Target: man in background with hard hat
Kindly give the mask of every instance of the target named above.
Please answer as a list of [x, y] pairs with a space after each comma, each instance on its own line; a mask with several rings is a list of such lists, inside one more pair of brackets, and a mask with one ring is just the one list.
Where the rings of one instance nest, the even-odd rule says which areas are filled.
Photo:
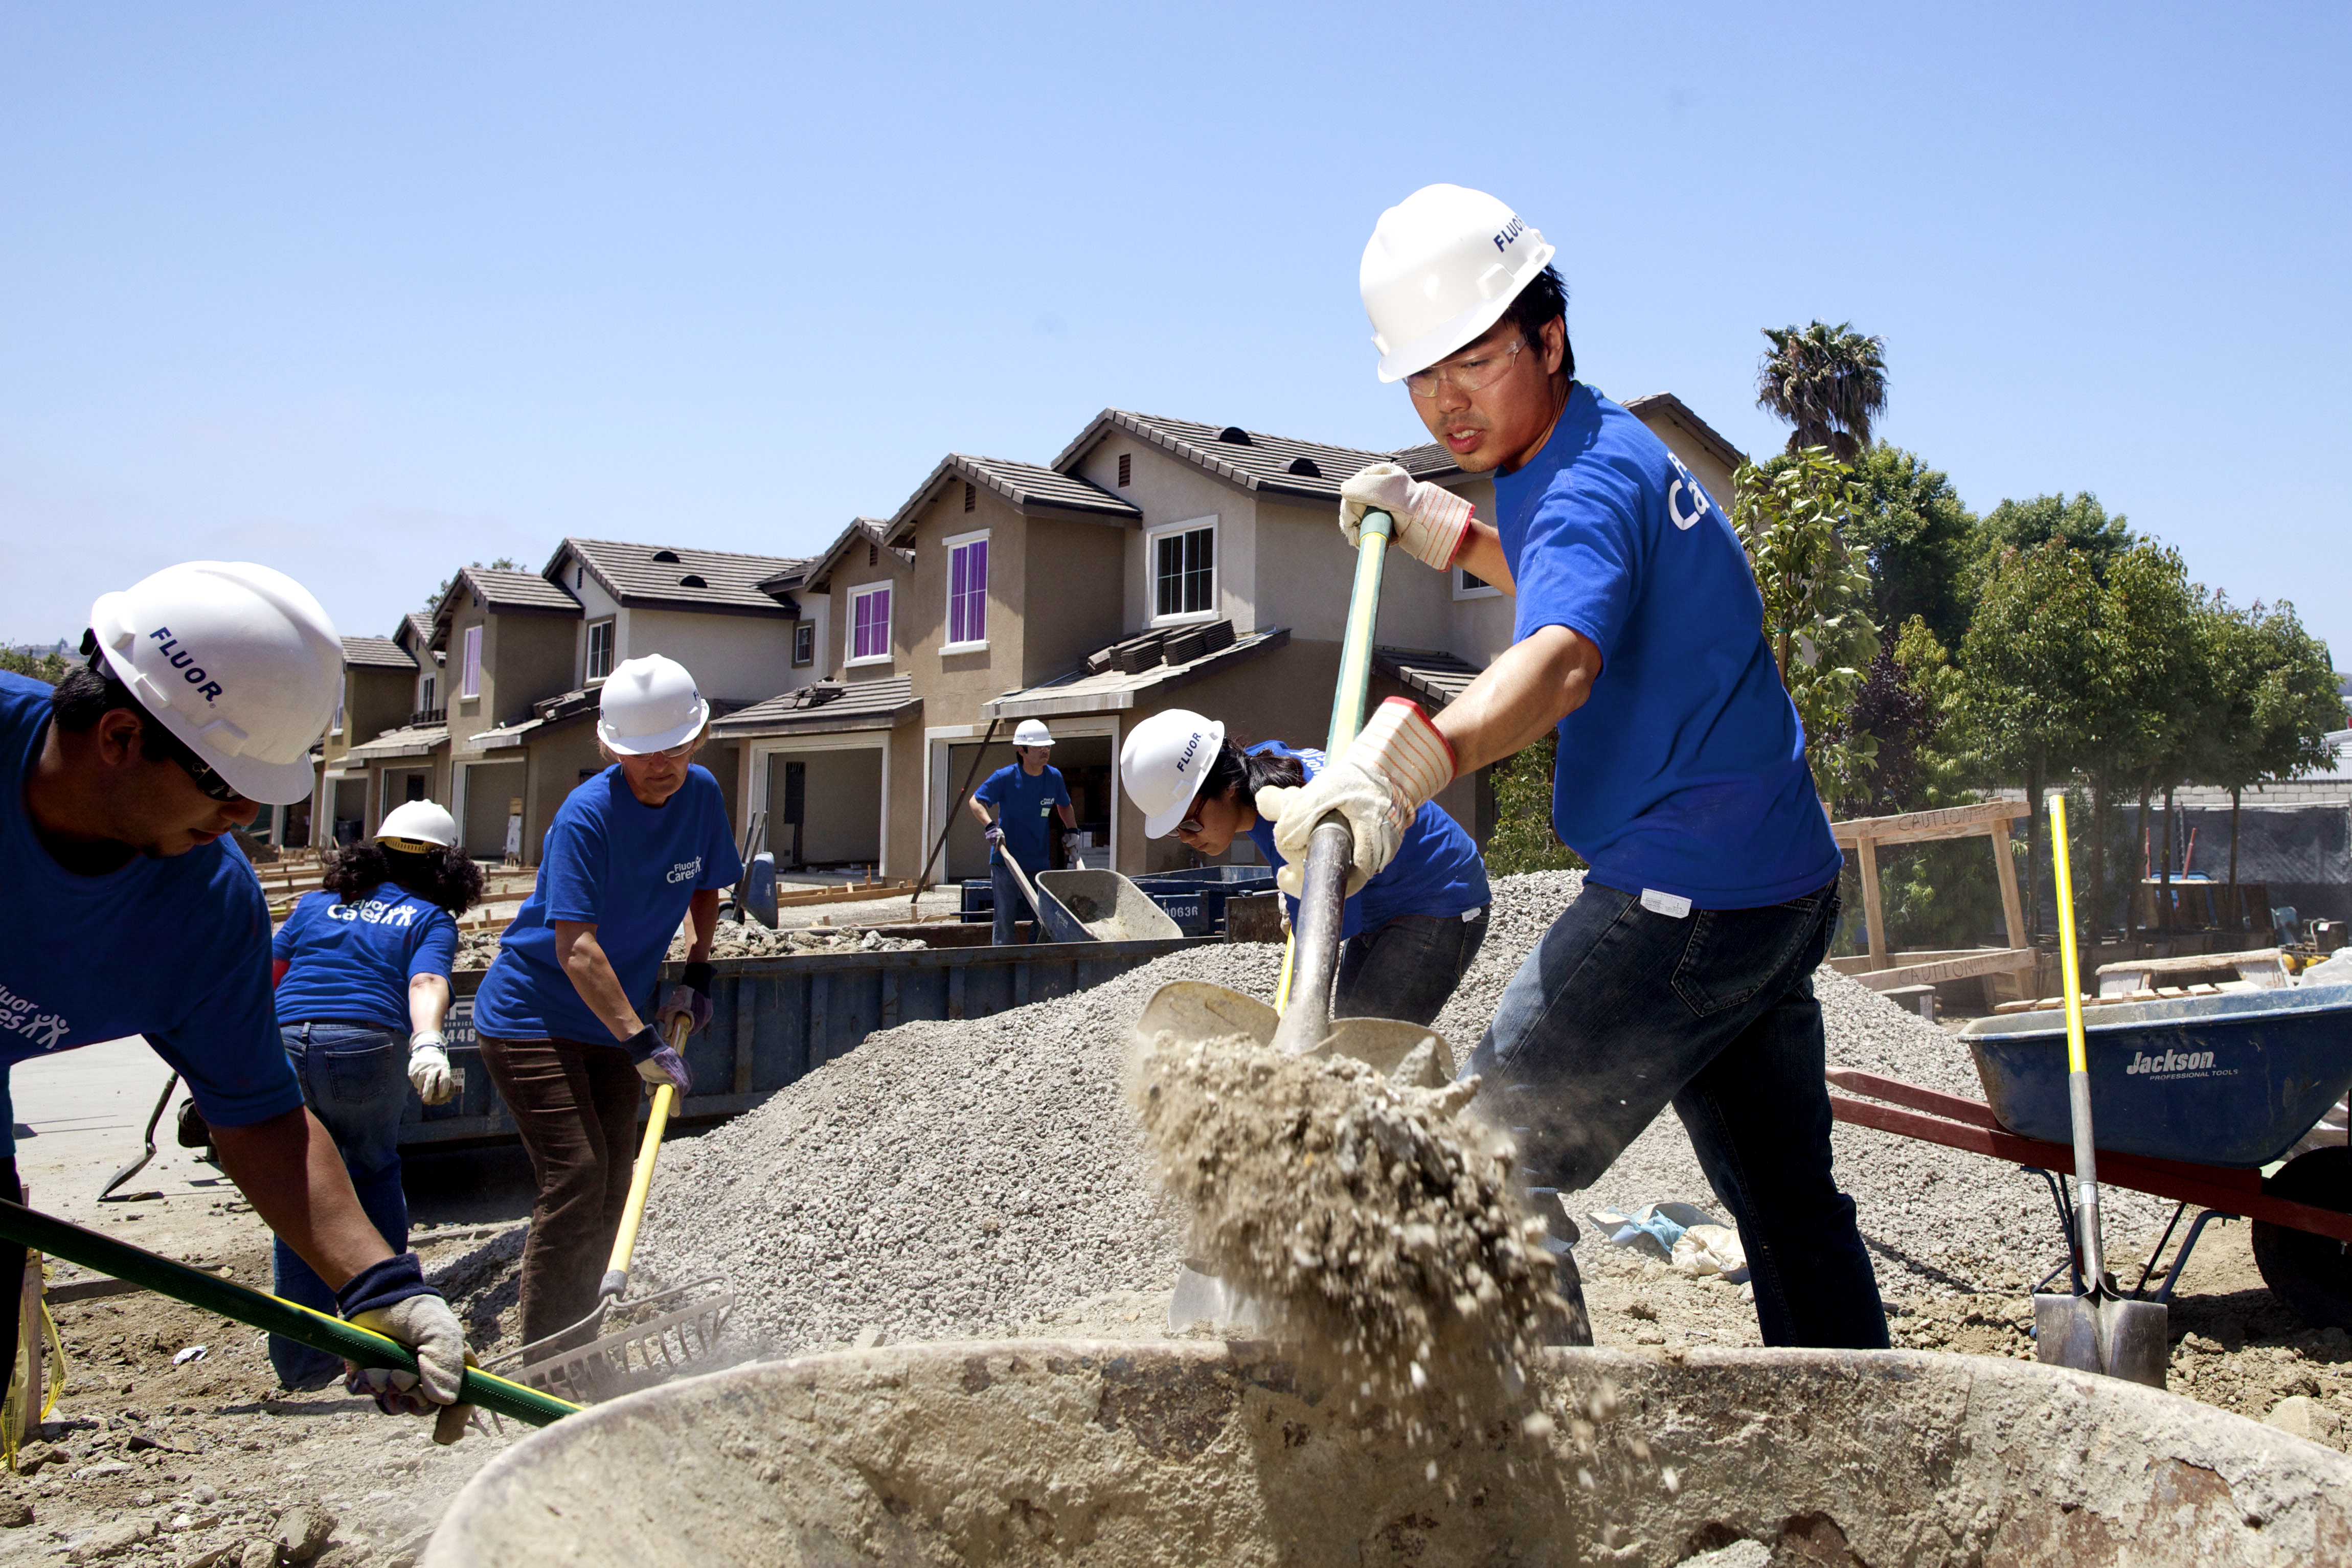
[[[341, 641], [317, 600], [283, 573], [245, 563], [195, 562], [165, 569], [94, 604], [83, 649], [89, 658], [53, 687], [0, 673], [0, 1066], [138, 1033], [182, 1076], [212, 1134], [221, 1165], [265, 1222], [332, 1291], [341, 1313], [415, 1349], [422, 1378], [376, 1372], [352, 1379], [388, 1410], [440, 1407], [436, 1437], [453, 1442], [462, 1432], [463, 1329], [411, 1251], [395, 1254], [364, 1214], [333, 1142], [309, 1110], [282, 1046], [272, 1000], [269, 912], [256, 876], [228, 835], [257, 819], [259, 804], [290, 805], [311, 791], [310, 746], [324, 733], [342, 683]], [[25, 1251], [0, 1246], [0, 1296], [14, 1301]], [[14, 1365], [16, 1313], [0, 1313], [0, 1364]], [[0, 1166], [0, 1195], [20, 1193], [12, 1142]]]
[[1012, 945], [1016, 939], [1015, 923], [1025, 913], [1033, 924], [1033, 941], [1047, 940], [1036, 915], [1013, 872], [1004, 862], [1008, 852], [1029, 879], [1049, 868], [1050, 819], [1057, 810], [1066, 832], [1076, 829], [1076, 818], [1062, 774], [1048, 764], [1054, 740], [1045, 722], [1033, 718], [1020, 722], [1013, 741], [1017, 761], [992, 773], [972, 795], [968, 807], [983, 830], [991, 850], [990, 861], [994, 915], [992, 939], [995, 945]]
[[[1390, 698], [1339, 759], [1278, 807], [1277, 843], [1297, 864], [1317, 820], [1336, 810], [1350, 823], [1358, 873], [1378, 873], [1418, 809], [1454, 778], [1512, 755], [1558, 728], [1553, 826], [1591, 865], [1582, 890], [1521, 966], [1465, 1070], [1483, 1076], [1487, 1113], [1514, 1129], [1535, 1191], [1587, 1187], [1669, 1103], [1675, 1108], [1717, 1195], [1738, 1219], [1767, 1345], [1884, 1348], [1886, 1322], [1850, 1201], [1832, 1178], [1822, 1019], [1811, 983], [1835, 923], [1840, 858], [1806, 766], [1802, 731], [1762, 632], [1761, 596], [1725, 512], [1653, 433], [1576, 376], [1553, 246], [1496, 198], [1454, 185], [1430, 185], [1381, 215], [1359, 277], [1385, 382], [1402, 380], [1427, 429], [1465, 472], [1495, 474], [1496, 517], [1478, 522], [1468, 502], [1391, 464], [1373, 464], [1344, 485], [1339, 525], [1352, 544], [1367, 507], [1391, 515], [1398, 546], [1437, 570], [1460, 566], [1516, 597], [1515, 643], [1433, 720], [1409, 700]], [[1560, 1244], [1576, 1239], [1556, 1197], [1540, 1203]], [[1562, 1287], [1581, 1305], [1573, 1260], [1560, 1245]]]

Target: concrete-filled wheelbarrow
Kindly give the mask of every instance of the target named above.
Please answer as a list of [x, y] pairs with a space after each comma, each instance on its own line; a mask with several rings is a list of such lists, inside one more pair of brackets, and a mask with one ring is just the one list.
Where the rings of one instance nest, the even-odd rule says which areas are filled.
[[[2311, 1323], [2352, 1330], [2352, 1155], [2341, 1145], [2308, 1150], [2266, 1177], [2261, 1168], [2284, 1156], [2352, 1086], [2352, 985], [2288, 987], [2086, 1009], [2083, 1023], [2101, 1181], [2174, 1200], [2177, 1209], [2130, 1294], [2160, 1301], [2168, 1299], [2203, 1228], [2215, 1218], [2249, 1218], [2255, 1261], [2274, 1295]], [[2055, 1009], [1976, 1019], [1961, 1030], [1987, 1093], [1982, 1103], [1855, 1071], [1832, 1070], [1829, 1082], [1855, 1097], [1831, 1096], [1837, 1119], [1990, 1155], [2041, 1173], [2049, 1182], [2070, 1249], [2050, 1280], [2075, 1266], [2073, 1210], [2058, 1176], [2072, 1172], [2063, 1013]], [[2199, 1208], [2159, 1285], [2147, 1288], [2189, 1207]]]
[[494, 1458], [452, 1502], [423, 1567], [835, 1568], [988, 1563], [1169, 1568], [1604, 1563], [1661, 1568], [1751, 1542], [1722, 1561], [1884, 1565], [2063, 1564], [2068, 1568], [2282, 1568], [2352, 1555], [2352, 1458], [2247, 1419], [2137, 1385], [2022, 1362], [1901, 1352], [1695, 1351], [1677, 1362], [1591, 1349], [1549, 1352], [1535, 1375], [1533, 1408], [1402, 1437], [1398, 1426], [1352, 1417], [1262, 1344], [967, 1342], [892, 1347], [740, 1367], [618, 1399], [558, 1423]]

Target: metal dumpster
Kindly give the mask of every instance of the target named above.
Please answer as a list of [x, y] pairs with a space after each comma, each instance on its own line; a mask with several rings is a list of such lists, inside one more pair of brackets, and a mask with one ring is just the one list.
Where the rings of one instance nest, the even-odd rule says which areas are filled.
[[1181, 871], [1139, 875], [1131, 879], [1191, 936], [1209, 936], [1223, 929], [1226, 899], [1234, 895], [1263, 893], [1274, 888], [1274, 871], [1268, 866], [1220, 864]]
[[[912, 1020], [977, 1018], [1083, 990], [1189, 945], [1190, 938], [1139, 942], [980, 946], [718, 960], [714, 965], [713, 1022], [685, 1051], [698, 1091], [677, 1113], [688, 1122], [735, 1115], [815, 1067], [854, 1050], [871, 1032]], [[483, 1066], [474, 1032], [471, 998], [485, 971], [459, 970], [452, 977], [457, 998], [446, 1029], [449, 1059], [462, 1075], [462, 1092], [447, 1104], [425, 1108], [412, 1093], [400, 1132], [403, 1149], [499, 1142], [514, 1137], [513, 1124]], [[663, 967], [656, 995], [678, 979], [684, 966], [670, 963]]]

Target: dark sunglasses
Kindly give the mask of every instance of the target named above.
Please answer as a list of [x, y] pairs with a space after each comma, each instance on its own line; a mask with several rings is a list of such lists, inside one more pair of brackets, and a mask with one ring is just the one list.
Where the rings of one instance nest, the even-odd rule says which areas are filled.
[[246, 799], [221, 776], [183, 746], [175, 744], [173, 748], [173, 758], [206, 796], [222, 804], [239, 804]]

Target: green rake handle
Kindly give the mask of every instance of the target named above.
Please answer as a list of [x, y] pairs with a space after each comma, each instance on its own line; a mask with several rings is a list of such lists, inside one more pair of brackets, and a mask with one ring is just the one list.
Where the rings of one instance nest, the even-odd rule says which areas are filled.
[[[0, 1238], [351, 1361], [362, 1366], [416, 1373], [416, 1360], [409, 1350], [390, 1338], [298, 1304], [217, 1277], [18, 1204], [0, 1200]], [[579, 1411], [576, 1405], [472, 1367], [463, 1373], [463, 1400], [477, 1406], [537, 1427]]]

